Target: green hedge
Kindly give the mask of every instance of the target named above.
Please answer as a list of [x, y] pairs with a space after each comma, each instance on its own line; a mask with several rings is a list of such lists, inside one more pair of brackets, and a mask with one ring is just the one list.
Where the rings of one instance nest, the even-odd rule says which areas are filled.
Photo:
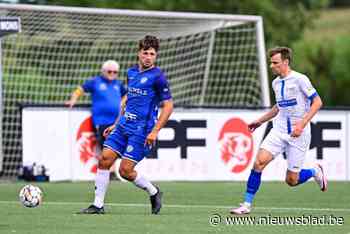
[[294, 50], [294, 55], [293, 68], [298, 71], [307, 74], [317, 89], [323, 100], [325, 105], [330, 106], [346, 106], [350, 105], [350, 100], [348, 92], [348, 87], [350, 87], [350, 38], [345, 36], [332, 40], [302, 41], [298, 42], [293, 46]]

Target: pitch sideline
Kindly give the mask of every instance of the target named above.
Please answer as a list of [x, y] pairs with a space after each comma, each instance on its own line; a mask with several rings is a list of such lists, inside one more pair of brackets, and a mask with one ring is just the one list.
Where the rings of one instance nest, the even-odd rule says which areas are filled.
[[[343, 208], [314, 208], [298, 207], [300, 208], [294, 207], [254, 207], [254, 210], [262, 210], [285, 211], [320, 211], [343, 212], [350, 212], [350, 207], [349, 209]], [[231, 206], [226, 206], [204, 205], [191, 205], [169, 204], [163, 204], [163, 207], [172, 208], [203, 208], [216, 209], [214, 208], [221, 209], [229, 209], [233, 207]], [[151, 206], [149, 204], [135, 203], [105, 203], [106, 206], [110, 206], [133, 207], [147, 207]], [[44, 202], [44, 204], [51, 205], [86, 205], [90, 203], [85, 202]], [[19, 203], [19, 201], [0, 201], [0, 204], [4, 204], [9, 203], [13, 204], [15, 203]]]

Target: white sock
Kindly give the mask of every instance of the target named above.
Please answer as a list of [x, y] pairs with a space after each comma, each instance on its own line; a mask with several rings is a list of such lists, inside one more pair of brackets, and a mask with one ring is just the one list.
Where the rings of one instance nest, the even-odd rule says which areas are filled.
[[142, 176], [141, 177], [140, 173], [137, 173], [137, 175], [134, 181], [133, 182], [136, 186], [142, 189], [147, 191], [151, 197], [157, 193], [157, 189], [152, 183], [147, 180]]
[[247, 202], [244, 202], [243, 205], [247, 207], [251, 207], [251, 203]]
[[103, 208], [105, 195], [107, 190], [110, 178], [110, 171], [108, 170], [101, 169], [97, 169], [97, 171], [95, 179], [95, 197], [94, 204], [95, 206], [101, 208], [102, 206]]

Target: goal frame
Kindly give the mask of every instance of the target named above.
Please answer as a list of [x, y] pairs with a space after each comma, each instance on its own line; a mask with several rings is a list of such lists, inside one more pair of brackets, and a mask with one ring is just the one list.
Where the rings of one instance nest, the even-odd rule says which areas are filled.
[[[261, 16], [249, 15], [236, 15], [224, 14], [202, 13], [178, 12], [161, 11], [139, 10], [106, 9], [87, 8], [79, 7], [47, 6], [23, 4], [10, 4], [0, 3], [0, 10], [10, 10], [33, 11], [53, 12], [90, 14], [105, 15], [133, 16], [140, 17], [176, 18], [183, 19], [200, 19], [217, 20], [218, 22], [217, 28], [228, 26], [232, 26], [233, 24], [225, 25], [225, 21], [235, 21], [234, 25], [237, 25], [251, 22], [256, 25], [256, 40], [257, 56], [259, 75], [261, 97], [260, 106], [263, 107], [270, 107], [269, 82], [267, 70], [264, 33], [263, 26], [263, 19]], [[215, 31], [213, 31], [210, 38], [210, 42], [207, 54], [206, 67], [204, 72], [204, 76], [202, 89], [200, 92], [200, 96], [199, 107], [203, 107], [210, 71], [211, 60], [214, 47]], [[0, 133], [0, 171], [3, 171], [3, 147], [2, 140], [3, 130], [2, 126], [3, 118], [3, 111], [1, 109], [0, 117], [0, 124], [1, 128]], [[2, 92], [2, 72], [1, 61], [0, 64], [0, 92]], [[0, 56], [2, 56], [1, 40], [0, 36]], [[0, 104], [2, 109], [3, 105], [3, 101], [0, 96]]]
[[[33, 5], [24, 4], [0, 4], [0, 9], [5, 8], [15, 10], [29, 10], [48, 11], [68, 13], [82, 13], [95, 14], [112, 15], [137, 16], [141, 17], [143, 16], [147, 17], [152, 16], [162, 18], [162, 17], [166, 18], [199, 19], [204, 19], [202, 18], [217, 20], [232, 20], [244, 22], [252, 22], [256, 23], [256, 35], [258, 55], [260, 80], [261, 84], [262, 102], [262, 107], [268, 107], [271, 105], [269, 91], [269, 86], [267, 69], [266, 58], [266, 52], [263, 25], [263, 19], [261, 16], [253, 15], [235, 15], [225, 14], [203, 13], [177, 12], [163, 11], [141, 10], [108, 9], [89, 8], [77, 7], [48, 6]], [[211, 45], [208, 51], [208, 57], [207, 64], [210, 64], [210, 60], [213, 47], [214, 32], [211, 37]], [[203, 87], [207, 84], [207, 80], [209, 72], [209, 67], [205, 72], [204, 83]], [[205, 89], [204, 87], [201, 97], [201, 105], [204, 101]]]
[[2, 38], [6, 36], [7, 35], [18, 33], [21, 31], [21, 22], [19, 17], [0, 17], [0, 172], [2, 172], [3, 168], [3, 149], [2, 145], [3, 125], [2, 123], [3, 119], [3, 100], [2, 95], [3, 91], [2, 84], [3, 77], [2, 60]]

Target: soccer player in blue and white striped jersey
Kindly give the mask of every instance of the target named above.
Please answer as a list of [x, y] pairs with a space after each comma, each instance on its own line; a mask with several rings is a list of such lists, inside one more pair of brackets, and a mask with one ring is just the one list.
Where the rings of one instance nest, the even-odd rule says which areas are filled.
[[271, 110], [255, 121], [248, 125], [249, 128], [252, 132], [262, 124], [274, 118], [273, 123], [273, 127], [270, 132], [261, 145], [252, 170], [248, 179], [244, 202], [237, 208], [230, 209], [230, 213], [235, 214], [246, 214], [250, 213], [255, 195], [259, 188], [261, 181], [261, 175], [264, 168], [279, 154], [286, 153], [288, 167], [285, 180], [288, 185], [292, 186], [296, 186], [301, 184], [313, 177], [320, 187], [321, 191], [327, 191], [327, 181], [322, 166], [317, 164], [312, 168], [306, 169], [302, 168], [306, 153], [309, 148], [311, 137], [310, 121], [322, 106], [322, 100], [313, 86], [307, 76], [292, 70], [290, 66], [292, 52], [290, 48], [284, 47], [277, 47], [269, 51], [270, 65], [273, 73], [278, 76], [272, 81], [272, 87], [275, 95], [276, 103]]

